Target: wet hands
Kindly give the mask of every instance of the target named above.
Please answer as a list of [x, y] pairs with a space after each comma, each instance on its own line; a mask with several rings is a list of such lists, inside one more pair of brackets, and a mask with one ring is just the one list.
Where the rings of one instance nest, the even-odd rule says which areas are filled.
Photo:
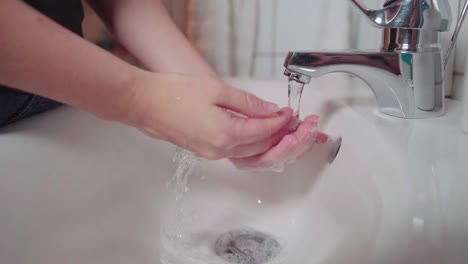
[[143, 72], [136, 80], [129, 92], [128, 100], [124, 122], [129, 123], [151, 136], [165, 140], [196, 153], [201, 157], [213, 160], [225, 158], [229, 158], [238, 167], [244, 169], [263, 167], [267, 167], [294, 159], [308, 151], [316, 143], [323, 143], [329, 138], [325, 135], [317, 132], [318, 117], [313, 116], [309, 117], [299, 124], [295, 130], [291, 132], [291, 127], [297, 125], [298, 120], [292, 116], [292, 109], [288, 108], [281, 109], [274, 104], [262, 100], [250, 93], [227, 85], [220, 80], [195, 78], [174, 74], [159, 74]]
[[267, 169], [281, 167], [285, 164], [293, 161], [303, 156], [307, 152], [316, 144], [322, 144], [328, 141], [329, 136], [323, 133], [318, 131], [318, 125], [319, 117], [314, 115], [306, 117], [303, 122], [292, 116], [290, 120], [279, 132], [281, 136], [281, 140], [269, 150], [263, 153], [249, 157], [231, 158], [231, 162], [239, 169]]

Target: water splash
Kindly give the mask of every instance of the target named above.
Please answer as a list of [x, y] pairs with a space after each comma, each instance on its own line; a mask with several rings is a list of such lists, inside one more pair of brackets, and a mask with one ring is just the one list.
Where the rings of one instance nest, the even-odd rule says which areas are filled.
[[[163, 264], [211, 264], [230, 263], [213, 252], [213, 247], [217, 237], [216, 233], [210, 234], [208, 238], [205, 234], [201, 234], [190, 228], [197, 224], [196, 214], [200, 213], [191, 209], [188, 195], [190, 194], [189, 183], [190, 178], [194, 176], [194, 171], [201, 162], [200, 158], [190, 151], [178, 149], [173, 159], [178, 165], [176, 172], [166, 186], [166, 190], [169, 192], [171, 200], [176, 204], [170, 208], [168, 217], [161, 227], [161, 241], [160, 262]], [[254, 258], [261, 259], [264, 253], [267, 254], [270, 247], [267, 247], [268, 250], [259, 252]], [[270, 246], [267, 242], [264, 246]]]
[[163, 244], [165, 256], [161, 256], [162, 263], [173, 264], [174, 262], [170, 260], [173, 253], [182, 252], [193, 242], [192, 235], [185, 227], [186, 225], [185, 221], [191, 221], [190, 213], [185, 210], [184, 205], [184, 198], [189, 190], [189, 179], [195, 169], [200, 162], [200, 158], [190, 151], [183, 149], [177, 149], [177, 150], [172, 161], [178, 164], [177, 170], [172, 178], [165, 187], [167, 191], [173, 191], [175, 203], [174, 209], [166, 222], [162, 227], [162, 235], [161, 240]]
[[193, 171], [199, 163], [200, 158], [192, 152], [184, 149], [177, 149], [175, 154], [173, 158], [173, 162], [177, 163], [178, 165], [177, 169], [170, 183], [165, 188], [170, 191], [171, 183], [174, 185], [174, 190], [175, 200], [180, 204], [184, 197], [184, 195], [189, 189], [188, 183], [190, 175], [192, 175]]

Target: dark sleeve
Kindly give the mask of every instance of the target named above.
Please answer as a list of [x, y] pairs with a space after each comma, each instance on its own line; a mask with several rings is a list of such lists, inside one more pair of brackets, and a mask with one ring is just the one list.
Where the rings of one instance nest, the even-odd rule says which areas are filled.
[[[60, 103], [46, 98], [23, 92], [7, 87], [0, 85], [0, 126], [3, 126], [33, 115], [47, 111], [61, 105]], [[80, 0], [25, 0], [25, 2], [50, 18], [76, 34], [82, 36], [82, 29], [81, 25], [84, 16], [83, 12], [83, 8]]]

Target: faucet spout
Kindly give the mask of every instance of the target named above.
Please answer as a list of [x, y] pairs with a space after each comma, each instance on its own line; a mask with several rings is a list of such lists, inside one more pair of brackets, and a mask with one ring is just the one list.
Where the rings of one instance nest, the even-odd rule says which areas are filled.
[[430, 118], [444, 115], [444, 97], [442, 65], [442, 60], [440, 52], [409, 53], [387, 52], [345, 52], [290, 52], [285, 61], [286, 75], [307, 82], [312, 78], [316, 78], [329, 73], [338, 72], [348, 73], [358, 77], [368, 84], [376, 97], [377, 103], [381, 112], [390, 115], [403, 118]]

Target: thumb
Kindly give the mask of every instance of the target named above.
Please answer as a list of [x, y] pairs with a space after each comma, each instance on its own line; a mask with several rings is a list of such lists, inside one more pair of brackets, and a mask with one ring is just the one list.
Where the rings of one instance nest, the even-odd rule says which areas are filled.
[[221, 95], [216, 103], [218, 106], [223, 107], [237, 113], [244, 115], [248, 117], [255, 118], [270, 117], [276, 114], [280, 109], [276, 104], [263, 100], [254, 95], [250, 93], [237, 88], [231, 87], [226, 87], [221, 93]]

